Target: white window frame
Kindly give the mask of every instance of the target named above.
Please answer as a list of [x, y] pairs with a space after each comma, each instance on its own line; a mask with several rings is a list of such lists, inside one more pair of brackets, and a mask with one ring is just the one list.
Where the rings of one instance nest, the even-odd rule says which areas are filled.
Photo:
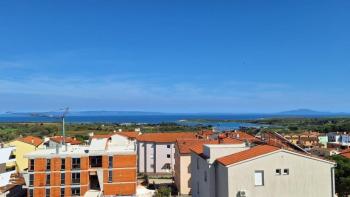
[[262, 170], [256, 170], [254, 173], [254, 185], [257, 186], [264, 186], [264, 171]]

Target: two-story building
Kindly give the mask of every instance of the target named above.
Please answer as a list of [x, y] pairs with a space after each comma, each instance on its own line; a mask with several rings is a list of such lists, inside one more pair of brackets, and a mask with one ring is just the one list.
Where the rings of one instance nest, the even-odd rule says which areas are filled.
[[28, 197], [71, 196], [82, 196], [89, 194], [93, 194], [107, 196], [131, 196], [136, 194], [137, 177], [136, 160], [136, 150], [133, 143], [129, 144], [128, 139], [123, 136], [117, 135], [110, 138], [96, 138], [92, 139], [89, 145], [65, 145], [55, 148], [41, 149], [25, 155], [29, 163], [28, 171], [25, 175], [26, 184], [28, 188]]
[[192, 197], [245, 197], [250, 196], [257, 197], [293, 197], [297, 196], [320, 197], [329, 197], [335, 196], [334, 183], [334, 171], [335, 163], [327, 160], [322, 159], [305, 154], [283, 149], [269, 145], [260, 145], [252, 147], [246, 147], [240, 146], [234, 147], [226, 145], [204, 145], [192, 148], [191, 162], [192, 182]]

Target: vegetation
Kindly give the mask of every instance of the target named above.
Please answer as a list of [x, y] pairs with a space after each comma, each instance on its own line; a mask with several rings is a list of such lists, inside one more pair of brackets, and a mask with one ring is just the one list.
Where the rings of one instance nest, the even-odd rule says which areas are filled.
[[320, 133], [350, 131], [350, 118], [339, 118], [334, 118], [280, 118], [262, 119], [243, 121], [251, 123], [263, 125], [263, 128], [257, 129], [252, 128], [246, 129], [251, 131], [255, 130], [264, 131], [268, 130], [271, 131], [275, 131], [285, 133], [292, 132], [315, 131], [322, 132]]
[[[88, 139], [88, 133], [93, 132], [96, 134], [103, 134], [110, 133], [114, 131], [121, 129], [125, 131], [135, 130], [135, 128], [140, 128], [142, 132], [148, 132], [171, 131], [177, 132], [194, 131], [198, 131], [207, 127], [188, 126], [180, 125], [173, 123], [149, 124], [117, 124], [109, 123], [105, 124], [101, 123], [71, 123], [66, 125], [66, 132], [67, 136], [75, 137], [79, 140], [84, 140]], [[0, 141], [3, 142], [9, 141], [22, 136], [32, 135], [35, 136], [48, 136], [61, 135], [62, 127], [60, 123], [0, 123]]]
[[349, 195], [350, 195], [350, 159], [348, 159], [339, 155], [331, 156], [333, 157], [331, 158], [337, 162], [337, 166], [335, 170], [335, 181], [336, 193], [338, 193], [338, 196], [341, 197], [345, 197]]
[[171, 196], [171, 189], [170, 187], [162, 186], [156, 190], [155, 196], [158, 197], [167, 197]]

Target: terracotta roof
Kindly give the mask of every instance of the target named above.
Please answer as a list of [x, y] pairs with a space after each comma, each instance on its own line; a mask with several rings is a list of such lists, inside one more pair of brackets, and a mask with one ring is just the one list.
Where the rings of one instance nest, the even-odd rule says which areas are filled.
[[[69, 143], [73, 145], [77, 145], [81, 144], [81, 141], [74, 139], [76, 138], [69, 137], [65, 137], [65, 143]], [[63, 136], [53, 136], [55, 137], [51, 137], [50, 140], [55, 142], [57, 143], [61, 143], [63, 139]]]
[[344, 156], [345, 157], [350, 159], [350, 148], [349, 148], [345, 150], [341, 152], [340, 151], [340, 155]]
[[137, 137], [138, 135], [139, 137], [139, 132], [131, 131], [124, 131], [126, 132], [122, 131], [124, 132], [118, 132], [114, 134], [118, 134], [129, 138], [136, 139]]
[[259, 145], [244, 151], [243, 151], [233, 154], [217, 159], [218, 162], [226, 166], [229, 165], [236, 163], [256, 157], [273, 152], [281, 149], [279, 148], [274, 146], [266, 145]]
[[210, 142], [209, 140], [197, 139], [178, 139], [176, 144], [177, 144], [178, 149], [180, 154], [189, 154], [191, 151], [191, 147], [195, 146], [196, 145], [202, 145]]
[[139, 141], [148, 142], [154, 142], [163, 143], [176, 142], [177, 139], [194, 139], [196, 138], [196, 134], [195, 133], [187, 132], [166, 132], [162, 133], [145, 133], [138, 136], [137, 137], [136, 139]]
[[228, 135], [234, 138], [242, 140], [248, 140], [250, 142], [259, 141], [256, 137], [245, 132], [239, 131], [232, 131], [234, 132], [230, 132]]
[[16, 139], [19, 141], [33, 145], [37, 147], [38, 146], [42, 144], [43, 142], [43, 140], [41, 138], [33, 136], [27, 136], [27, 137]]

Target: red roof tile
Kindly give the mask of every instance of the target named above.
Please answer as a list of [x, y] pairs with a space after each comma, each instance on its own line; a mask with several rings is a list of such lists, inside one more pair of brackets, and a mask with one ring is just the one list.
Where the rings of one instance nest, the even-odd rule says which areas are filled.
[[233, 154], [217, 159], [218, 162], [226, 166], [229, 165], [242, 161], [250, 159], [276, 151], [280, 149], [280, 148], [268, 145], [259, 145], [244, 151], [243, 151]]
[[176, 142], [177, 139], [194, 139], [196, 138], [196, 134], [195, 133], [187, 132], [166, 132], [162, 133], [146, 133], [139, 135], [138, 135], [136, 139], [139, 141], [148, 142], [152, 142], [165, 143]]
[[177, 144], [178, 149], [180, 154], [188, 154], [191, 152], [190, 148], [196, 145], [202, 145], [211, 141], [207, 140], [199, 139], [178, 139], [176, 144]]
[[[76, 138], [69, 137], [65, 137], [65, 143], [68, 143], [72, 145], [77, 145], [81, 144], [81, 141], [74, 139]], [[53, 136], [55, 137], [51, 137], [50, 140], [53, 141], [57, 143], [61, 143], [63, 140], [63, 136]]]
[[199, 155], [203, 154], [203, 145], [206, 144], [240, 144], [244, 143], [243, 141], [235, 139], [229, 138], [222, 138], [218, 140], [215, 140], [205, 141], [205, 143], [198, 143], [188, 148], [194, 152]]
[[124, 132], [118, 132], [114, 134], [116, 134], [124, 136], [129, 138], [136, 139], [137, 137], [138, 135], [139, 137], [139, 132], [131, 131], [124, 131], [126, 132], [122, 131]]
[[37, 147], [38, 146], [42, 144], [43, 142], [44, 141], [40, 138], [33, 136], [27, 136], [27, 137], [16, 139], [19, 141], [33, 145]]
[[345, 150], [341, 152], [340, 151], [340, 155], [344, 156], [345, 157], [350, 159], [350, 148], [349, 148]]

